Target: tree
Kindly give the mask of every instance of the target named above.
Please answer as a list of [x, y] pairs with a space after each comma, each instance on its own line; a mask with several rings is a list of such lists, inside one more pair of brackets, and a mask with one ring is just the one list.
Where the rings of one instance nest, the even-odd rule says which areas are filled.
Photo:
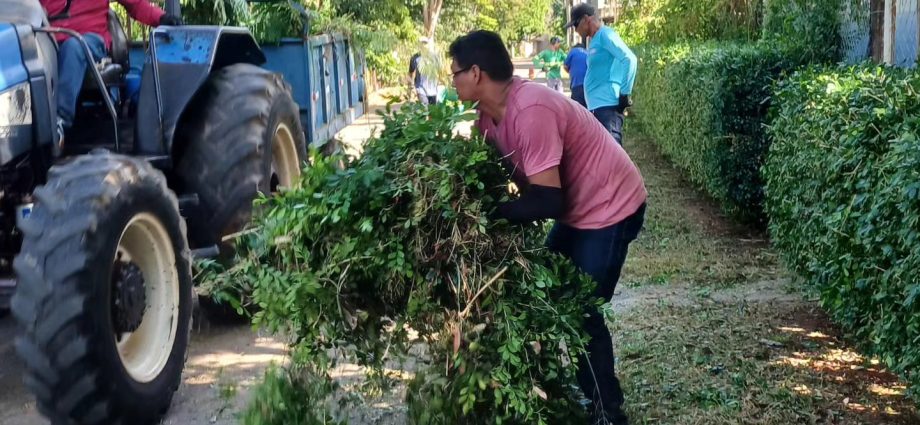
[[424, 20], [424, 35], [433, 40], [435, 36], [436, 27], [437, 27], [444, 1], [445, 0], [427, 0], [424, 6], [423, 12]]
[[511, 45], [522, 41], [528, 37], [547, 33], [550, 27], [552, 7], [552, 0], [495, 0], [496, 5], [499, 33], [505, 42]]
[[440, 19], [441, 23], [437, 28], [436, 34], [438, 39], [444, 42], [449, 42], [476, 29], [481, 29], [493, 31], [497, 31], [499, 26], [495, 11], [495, 0], [445, 0]]

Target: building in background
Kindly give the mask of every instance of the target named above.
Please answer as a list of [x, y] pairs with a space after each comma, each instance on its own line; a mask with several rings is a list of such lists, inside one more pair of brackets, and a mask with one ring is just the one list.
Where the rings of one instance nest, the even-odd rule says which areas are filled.
[[[622, 10], [623, 0], [565, 0], [565, 12], [566, 18], [570, 15], [572, 8], [576, 5], [583, 3], [590, 3], [597, 11], [599, 16], [603, 22], [612, 26], [618, 19]], [[566, 44], [571, 47], [581, 41], [579, 36], [575, 33], [574, 29], [569, 28], [566, 34]]]

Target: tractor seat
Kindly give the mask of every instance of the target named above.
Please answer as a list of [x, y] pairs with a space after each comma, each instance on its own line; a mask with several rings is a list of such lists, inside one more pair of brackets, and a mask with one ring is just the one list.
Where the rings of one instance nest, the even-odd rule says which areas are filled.
[[[102, 77], [104, 84], [108, 87], [118, 85], [123, 83], [125, 75], [129, 68], [128, 40], [123, 28], [117, 15], [114, 11], [109, 10], [108, 15], [108, 28], [112, 41], [112, 45], [109, 52], [109, 56], [96, 63], [96, 67], [99, 71]], [[88, 73], [83, 87], [96, 87], [93, 77]]]

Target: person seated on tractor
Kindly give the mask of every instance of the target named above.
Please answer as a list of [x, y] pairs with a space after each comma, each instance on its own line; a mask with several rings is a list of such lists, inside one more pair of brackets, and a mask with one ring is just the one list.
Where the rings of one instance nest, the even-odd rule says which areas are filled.
[[[69, 29], [80, 33], [86, 41], [92, 54], [94, 62], [102, 59], [111, 48], [112, 39], [108, 29], [109, 0], [40, 0], [48, 15], [55, 18], [49, 23], [55, 27]], [[80, 42], [66, 34], [58, 33], [54, 35], [60, 45], [58, 55], [58, 81], [56, 91], [56, 97], [58, 117], [58, 131], [72, 127], [77, 101], [89, 64]], [[146, 0], [117, 0], [127, 11], [132, 18], [148, 26], [171, 25], [181, 25], [180, 17], [166, 14], [163, 10]]]

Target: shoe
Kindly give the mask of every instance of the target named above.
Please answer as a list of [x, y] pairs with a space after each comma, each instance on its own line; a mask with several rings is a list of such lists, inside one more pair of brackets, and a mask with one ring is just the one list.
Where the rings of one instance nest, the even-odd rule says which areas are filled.
[[614, 412], [608, 413], [600, 417], [596, 416], [593, 417], [590, 423], [593, 425], [629, 425], [629, 421], [627, 415], [620, 409], [618, 409]]

